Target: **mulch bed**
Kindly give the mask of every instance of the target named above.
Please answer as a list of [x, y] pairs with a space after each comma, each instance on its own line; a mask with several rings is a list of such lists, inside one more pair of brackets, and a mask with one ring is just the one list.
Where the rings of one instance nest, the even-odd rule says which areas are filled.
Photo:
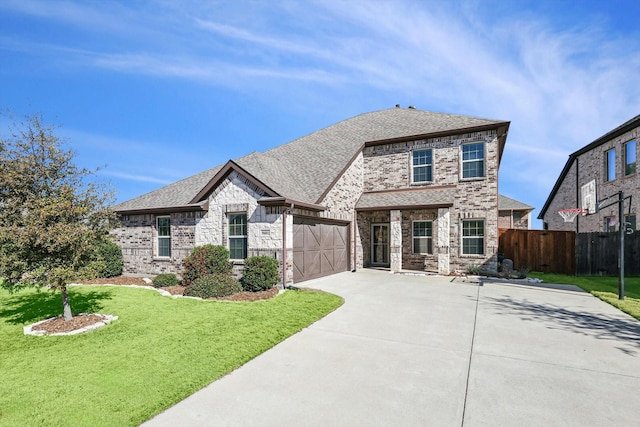
[[44, 331], [48, 334], [70, 332], [101, 322], [104, 320], [103, 316], [92, 314], [82, 314], [74, 316], [71, 321], [65, 321], [63, 317], [56, 317], [33, 327], [32, 330], [39, 330]]
[[[216, 300], [237, 301], [255, 301], [270, 298], [278, 294], [278, 289], [274, 287], [269, 290], [258, 292], [240, 292], [226, 297], [212, 298]], [[125, 285], [152, 286], [151, 284], [144, 281], [142, 277], [122, 276], [116, 277], [95, 279], [87, 281], [83, 281], [83, 284], [102, 284]], [[179, 285], [159, 288], [173, 295], [183, 295], [186, 287]]]
[[[40, 324], [33, 328], [35, 330], [40, 330], [44, 331], [48, 334], [70, 332], [101, 322], [103, 319], [100, 315], [92, 314], [80, 314], [74, 316], [71, 321], [64, 321], [63, 317], [54, 318]], [[272, 289], [260, 292], [240, 292], [226, 297], [212, 298], [216, 300], [235, 301], [256, 301], [271, 298], [278, 294], [278, 289], [274, 286]], [[81, 282], [86, 285], [97, 284], [152, 286], [140, 277], [124, 276], [95, 279]], [[183, 295], [184, 291], [186, 287], [179, 285], [159, 288], [173, 295]]]

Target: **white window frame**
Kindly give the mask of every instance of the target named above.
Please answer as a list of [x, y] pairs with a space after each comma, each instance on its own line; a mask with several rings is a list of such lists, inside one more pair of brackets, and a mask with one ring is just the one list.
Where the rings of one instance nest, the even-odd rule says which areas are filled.
[[[460, 227], [461, 233], [461, 245], [460, 249], [462, 255], [469, 256], [484, 256], [486, 253], [486, 219], [482, 218], [470, 218], [462, 220]], [[469, 239], [482, 239], [482, 253], [469, 253], [465, 252], [465, 240]], [[483, 235], [477, 235], [465, 236], [465, 222], [482, 222]]]
[[[416, 220], [412, 222], [412, 254], [429, 255], [433, 255], [433, 221], [429, 220]], [[431, 225], [430, 229], [432, 234], [429, 236], [415, 236], [415, 223], [427, 223]], [[416, 252], [416, 249], [415, 245], [416, 239], [423, 240], [427, 240], [427, 249], [431, 249], [426, 252]]]
[[[612, 148], [605, 151], [605, 182], [613, 182], [616, 178], [616, 148]], [[609, 176], [612, 171], [613, 177]], [[611, 158], [611, 154], [614, 156]]]
[[[637, 165], [636, 140], [634, 139], [629, 141], [624, 144], [624, 159], [625, 157], [624, 172], [625, 176], [631, 175], [635, 173]], [[633, 153], [633, 162], [629, 162], [629, 147], [633, 146], [632, 155]]]
[[[428, 183], [433, 182], [433, 148], [425, 148], [423, 149], [416, 149], [411, 151], [411, 182], [417, 184]], [[415, 163], [415, 153], [422, 152], [426, 152], [430, 152], [431, 162], [427, 164], [417, 165]], [[428, 170], [428, 175], [430, 175], [430, 179], [418, 181], [415, 180], [415, 169], [424, 169]]]
[[[171, 258], [171, 248], [172, 244], [171, 239], [171, 216], [157, 216], [156, 219], [157, 243], [157, 257], [162, 258]], [[169, 235], [161, 235], [161, 228], [160, 221], [163, 220], [168, 220], [169, 231]], [[166, 255], [161, 254], [161, 248], [162, 246], [160, 242], [168, 239], [168, 249], [169, 253]]]
[[[486, 143], [483, 141], [476, 141], [472, 142], [461, 144], [460, 149], [460, 173], [461, 179], [466, 180], [477, 180], [486, 178]], [[476, 144], [482, 144], [482, 158], [466, 159], [465, 161], [464, 154], [464, 148]], [[465, 164], [476, 163], [480, 162], [482, 163], [481, 176], [465, 176], [465, 172], [464, 168]]]
[[[248, 254], [248, 217], [247, 212], [228, 212], [227, 215], [228, 246], [230, 253], [230, 259], [235, 260], [241, 260], [246, 258]], [[231, 217], [235, 215], [240, 215], [244, 216], [244, 228], [245, 234], [232, 234], [232, 228]], [[234, 258], [232, 250], [232, 240], [243, 240], [244, 248], [244, 252], [245, 258]]]

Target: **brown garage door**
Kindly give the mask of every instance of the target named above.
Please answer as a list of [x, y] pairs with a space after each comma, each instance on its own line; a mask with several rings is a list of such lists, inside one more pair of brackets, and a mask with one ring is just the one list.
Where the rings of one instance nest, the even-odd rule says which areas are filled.
[[348, 270], [348, 224], [340, 224], [321, 222], [310, 219], [294, 217], [293, 234], [293, 270], [294, 282], [299, 282]]

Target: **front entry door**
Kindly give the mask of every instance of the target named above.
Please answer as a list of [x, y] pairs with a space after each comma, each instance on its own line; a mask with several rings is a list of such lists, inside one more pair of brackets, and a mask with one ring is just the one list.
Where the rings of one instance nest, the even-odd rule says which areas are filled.
[[378, 266], [387, 266], [390, 264], [389, 255], [389, 224], [372, 224], [372, 236], [371, 240], [372, 244], [371, 253], [371, 264]]

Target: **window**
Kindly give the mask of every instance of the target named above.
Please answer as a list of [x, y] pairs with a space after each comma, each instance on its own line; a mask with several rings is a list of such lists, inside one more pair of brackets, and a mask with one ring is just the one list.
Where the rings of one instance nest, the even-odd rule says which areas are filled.
[[157, 255], [160, 257], [171, 257], [171, 221], [170, 217], [157, 217], [157, 225], [158, 247]]
[[247, 215], [243, 213], [228, 214], [229, 232], [229, 241], [230, 259], [245, 259], [247, 256]]
[[462, 253], [466, 255], [484, 255], [484, 220], [464, 220], [462, 224], [463, 237], [462, 238]]
[[616, 226], [617, 222], [614, 217], [605, 217], [603, 220], [603, 231], [606, 232], [611, 232], [616, 230]]
[[471, 178], [481, 178], [485, 176], [484, 165], [484, 159], [485, 155], [484, 150], [484, 142], [476, 142], [478, 143], [462, 144], [462, 179]]
[[636, 216], [634, 215], [629, 215], [625, 216], [625, 230], [627, 231], [632, 230], [636, 231]]
[[432, 149], [426, 149], [422, 150], [416, 150], [412, 152], [412, 174], [414, 183], [428, 182], [432, 181]]
[[625, 144], [625, 175], [629, 175], [636, 172], [636, 140], [631, 140]]
[[433, 229], [432, 221], [413, 221], [413, 253], [418, 254], [432, 254], [432, 240], [433, 242], [432, 233], [432, 227]]
[[616, 175], [615, 171], [616, 157], [616, 149], [611, 149], [606, 152], [606, 180], [611, 181], [615, 180]]

